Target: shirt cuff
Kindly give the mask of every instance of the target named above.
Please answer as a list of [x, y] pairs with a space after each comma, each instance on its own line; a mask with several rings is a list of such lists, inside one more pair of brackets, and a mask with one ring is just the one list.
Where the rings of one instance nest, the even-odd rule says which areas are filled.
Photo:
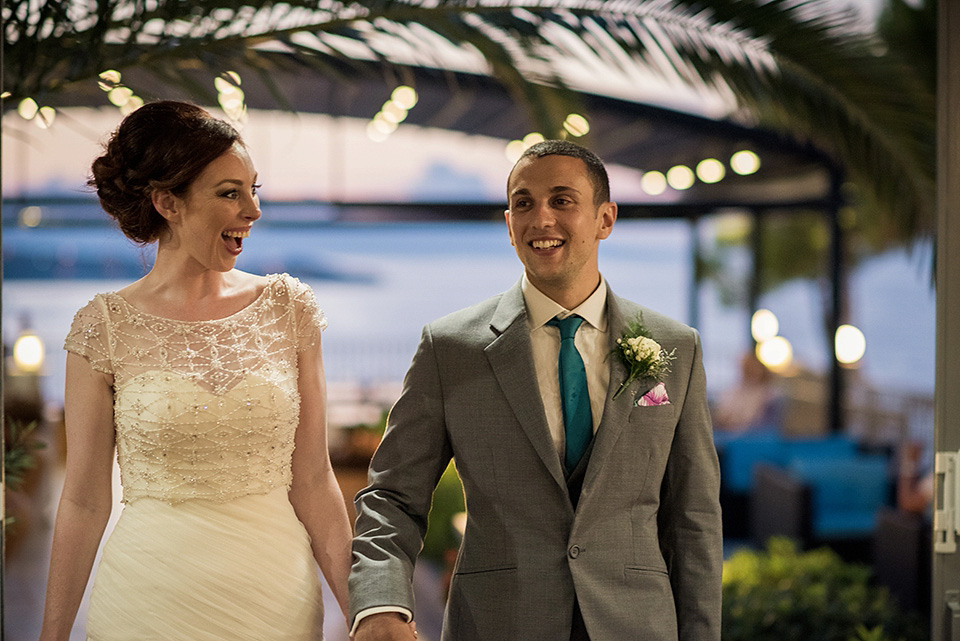
[[357, 614], [355, 618], [349, 634], [351, 638], [355, 635], [358, 626], [362, 619], [375, 614], [393, 612], [401, 614], [408, 623], [413, 619], [413, 615], [411, 611], [405, 608], [398, 606], [377, 606], [364, 609]]

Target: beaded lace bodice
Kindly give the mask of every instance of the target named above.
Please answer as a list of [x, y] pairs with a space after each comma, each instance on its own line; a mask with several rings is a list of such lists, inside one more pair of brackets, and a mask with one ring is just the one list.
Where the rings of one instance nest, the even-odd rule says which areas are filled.
[[114, 415], [118, 455], [125, 502], [148, 496], [173, 503], [197, 498], [222, 501], [290, 485], [294, 437], [299, 418], [298, 353], [315, 344], [327, 322], [310, 289], [295, 278], [282, 274], [269, 276], [263, 292], [253, 303], [227, 318], [207, 321], [177, 321], [140, 312], [115, 293], [99, 294], [76, 314], [64, 348], [87, 358], [94, 369], [114, 376]]

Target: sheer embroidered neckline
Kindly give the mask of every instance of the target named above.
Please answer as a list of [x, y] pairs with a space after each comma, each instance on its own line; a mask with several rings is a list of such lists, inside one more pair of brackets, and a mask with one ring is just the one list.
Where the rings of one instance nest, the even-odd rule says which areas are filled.
[[267, 281], [254, 300], [238, 310], [225, 316], [213, 319], [191, 320], [182, 320], [159, 315], [144, 311], [129, 302], [122, 295], [115, 291], [104, 294], [108, 298], [117, 300], [132, 313], [165, 322], [193, 325], [213, 323], [218, 323], [231, 320], [244, 314], [260, 306], [267, 296], [269, 290], [278, 282], [280, 275], [270, 274]]
[[125, 501], [151, 497], [173, 503], [195, 499], [227, 501], [242, 495], [265, 493], [279, 487], [289, 487], [295, 433], [299, 423], [299, 358], [302, 351], [319, 342], [326, 320], [310, 288], [287, 274], [271, 274], [257, 299], [228, 317], [201, 321], [179, 321], [141, 311], [115, 292], [99, 295], [78, 312], [65, 343], [67, 349], [88, 359], [94, 369], [114, 376], [114, 418]]

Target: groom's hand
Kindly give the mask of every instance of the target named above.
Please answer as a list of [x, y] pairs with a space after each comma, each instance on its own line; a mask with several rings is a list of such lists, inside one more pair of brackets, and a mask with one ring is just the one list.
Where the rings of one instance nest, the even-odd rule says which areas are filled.
[[401, 614], [392, 612], [372, 614], [364, 618], [359, 622], [353, 641], [414, 641], [417, 637], [415, 622], [407, 622]]

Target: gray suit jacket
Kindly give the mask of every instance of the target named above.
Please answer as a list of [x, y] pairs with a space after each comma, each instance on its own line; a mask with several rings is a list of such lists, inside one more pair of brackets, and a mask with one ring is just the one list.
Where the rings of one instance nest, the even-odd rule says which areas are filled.
[[719, 501], [719, 470], [709, 417], [699, 337], [695, 330], [608, 293], [607, 311], [611, 341], [622, 335], [627, 323], [642, 311], [645, 325], [667, 351], [676, 348], [676, 358], [664, 383], [670, 399], [668, 406], [634, 406], [654, 382], [637, 381], [615, 401], [611, 397], [627, 373], [619, 358], [610, 357], [610, 387], [576, 510], [570, 500], [560, 460], [549, 433], [534, 369], [523, 297], [519, 284], [502, 295], [428, 324], [381, 443], [370, 465], [370, 486], [357, 495], [358, 518], [351, 578], [351, 616], [368, 607], [393, 605], [415, 610], [410, 576], [421, 545], [434, 486], [453, 455], [464, 486], [469, 516], [448, 599], [443, 636], [444, 641], [568, 640], [575, 594], [592, 641], [719, 641], [720, 635], [722, 540]]

